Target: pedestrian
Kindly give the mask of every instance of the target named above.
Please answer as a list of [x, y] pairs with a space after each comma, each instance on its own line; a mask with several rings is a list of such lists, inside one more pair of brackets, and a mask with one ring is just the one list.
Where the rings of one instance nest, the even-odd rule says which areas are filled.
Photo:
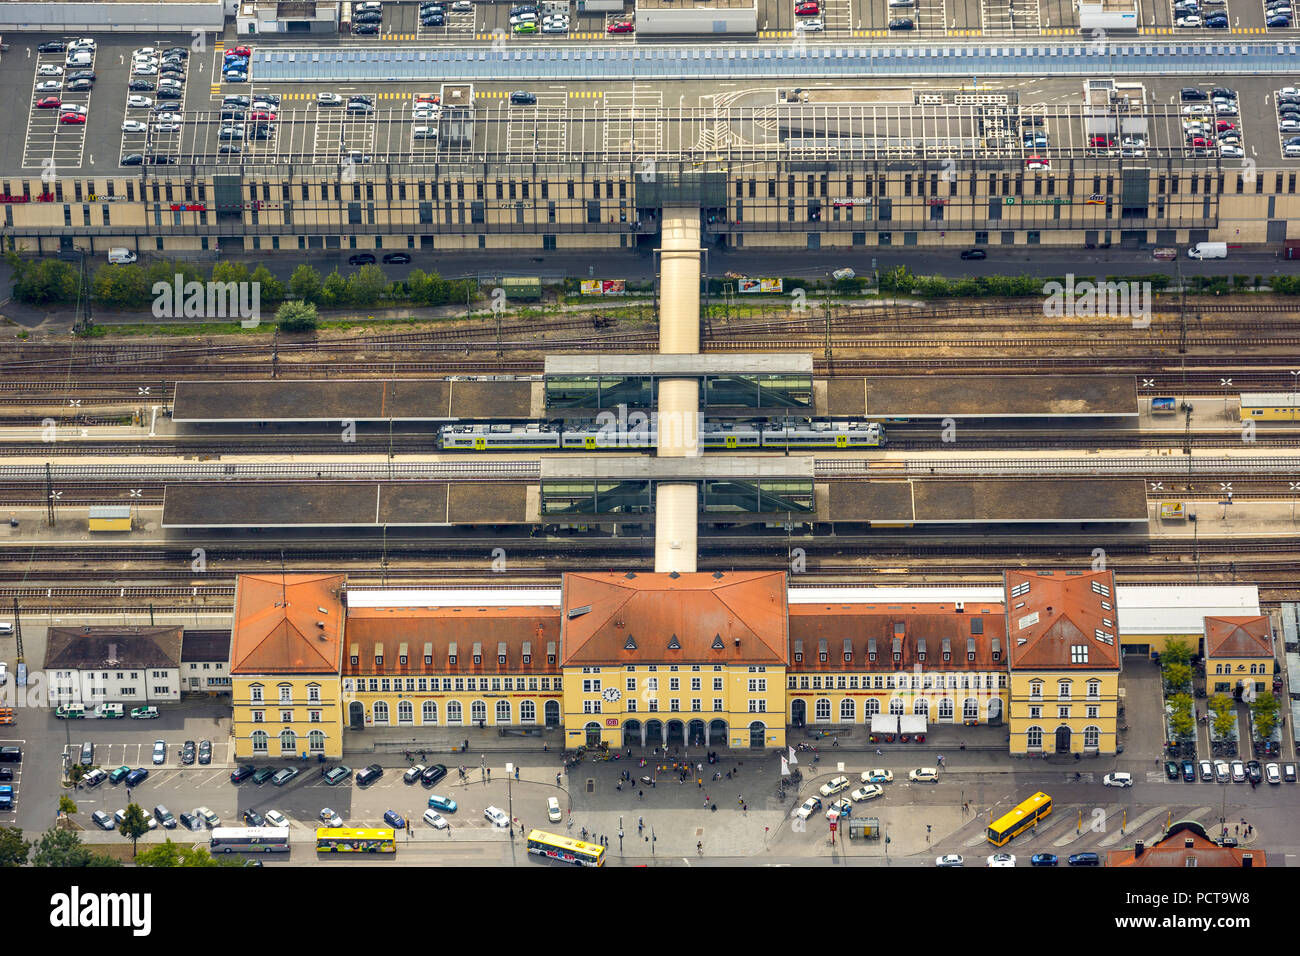
[[833, 747], [838, 747], [838, 738], [837, 736], [833, 736], [832, 741], [833, 743]]
[[638, 834], [642, 833], [643, 827], [643, 817], [638, 816]]
[[519, 781], [519, 769], [516, 765], [515, 772], [515, 779]]
[[697, 787], [698, 789], [702, 789], [702, 778], [697, 778]]
[[556, 785], [557, 787], [561, 786], [561, 774], [557, 771], [556, 778]]
[[652, 788], [656, 788], [657, 784], [656, 780], [652, 779], [651, 784]]
[[744, 805], [743, 797], [738, 797], [738, 805]]
[[883, 755], [881, 749], [877, 747], [876, 751], [876, 755], [879, 756]]
[[697, 841], [697, 852], [702, 856], [702, 841]]
[[638, 790], [638, 794], [640, 799], [644, 799], [644, 794], [643, 790]]
[[1234, 836], [1239, 836], [1240, 832], [1240, 826], [1238, 825], [1234, 825]]
[[743, 804], [742, 805], [742, 813], [746, 815], [747, 815], [747, 805]]
[[490, 772], [491, 774], [490, 768], [485, 768], [486, 780], [490, 780]]

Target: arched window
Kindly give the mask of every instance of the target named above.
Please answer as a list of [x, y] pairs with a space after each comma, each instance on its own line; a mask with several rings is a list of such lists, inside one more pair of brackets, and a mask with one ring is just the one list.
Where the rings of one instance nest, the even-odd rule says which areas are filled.
[[1043, 731], [1041, 727], [1033, 726], [1027, 729], [1027, 748], [1034, 750], [1041, 750], [1043, 745]]
[[293, 756], [297, 754], [297, 741], [296, 734], [291, 730], [286, 730], [282, 731], [279, 738], [280, 742], [281, 756]]
[[895, 697], [890, 700], [889, 705], [889, 713], [895, 715], [901, 715], [905, 713], [904, 703], [901, 698]]
[[829, 699], [825, 698], [818, 698], [815, 704], [815, 720], [818, 722], [828, 722], [831, 718], [831, 703]]
[[856, 708], [854, 698], [846, 698], [841, 701], [840, 710], [840, 722], [853, 722], [855, 719]]
[[447, 719], [448, 725], [460, 725], [462, 722], [462, 705], [460, 701], [456, 700], [451, 700], [446, 703]]
[[929, 710], [929, 700], [923, 697], [919, 697], [914, 701], [913, 710], [913, 714], [928, 716]]
[[498, 724], [507, 724], [511, 723], [511, 706], [509, 702], [505, 700], [497, 700], [495, 707], [495, 722]]
[[966, 720], [978, 720], [979, 716], [979, 706], [978, 699], [969, 697], [964, 699], [963, 706], [963, 718]]
[[938, 718], [942, 720], [952, 721], [954, 713], [954, 701], [950, 698], [945, 697], [940, 699], [939, 704]]
[[536, 722], [536, 706], [534, 701], [530, 700], [525, 700], [520, 703], [520, 723], [527, 724], [532, 724]]
[[375, 701], [373, 705], [373, 723], [377, 725], [387, 725], [389, 722], [389, 707], [387, 701]]
[[437, 702], [432, 700], [427, 700], [422, 703], [422, 724], [433, 725], [437, 725]]
[[252, 746], [254, 754], [266, 754], [268, 750], [268, 736], [266, 732], [258, 730], [252, 733], [251, 738]]
[[325, 735], [322, 731], [316, 730], [309, 733], [309, 751], [312, 753], [323, 753], [325, 749]]
[[411, 701], [403, 699], [398, 704], [398, 718], [399, 724], [413, 724], [413, 705]]
[[485, 702], [481, 700], [474, 700], [471, 705], [471, 718], [472, 722], [486, 721], [487, 711], [487, 707]]
[[879, 714], [880, 710], [880, 703], [878, 699], [874, 698], [867, 698], [864, 703], [864, 716], [868, 718], [875, 715]]
[[1085, 749], [1096, 749], [1099, 747], [1101, 731], [1099, 727], [1092, 725], [1084, 728], [1084, 745]]

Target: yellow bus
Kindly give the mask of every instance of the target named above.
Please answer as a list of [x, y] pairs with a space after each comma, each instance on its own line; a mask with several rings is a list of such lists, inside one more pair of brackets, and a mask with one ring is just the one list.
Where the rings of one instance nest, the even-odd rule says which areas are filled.
[[1012, 839], [1033, 826], [1042, 818], [1051, 813], [1052, 807], [1052, 798], [1043, 792], [1038, 792], [992, 823], [987, 829], [987, 840], [998, 848], [1004, 846]]
[[395, 853], [396, 849], [395, 833], [393, 829], [318, 828], [316, 834], [316, 847], [319, 852]]
[[529, 832], [527, 840], [527, 849], [529, 853], [580, 866], [598, 867], [603, 866], [605, 857], [605, 847], [534, 829]]

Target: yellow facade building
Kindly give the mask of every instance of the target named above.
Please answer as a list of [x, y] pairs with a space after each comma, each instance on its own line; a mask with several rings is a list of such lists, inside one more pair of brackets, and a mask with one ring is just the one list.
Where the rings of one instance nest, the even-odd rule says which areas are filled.
[[1240, 617], [1205, 617], [1205, 673], [1208, 692], [1233, 694], [1243, 690], [1248, 699], [1271, 688], [1274, 670], [1273, 641], [1269, 617], [1265, 615]]
[[787, 650], [786, 578], [784, 572], [628, 574], [566, 574], [564, 580], [561, 623], [564, 682], [563, 709], [566, 747], [690, 745], [761, 749], [784, 747]]
[[1121, 666], [1113, 572], [1011, 571], [1004, 573], [1006, 628], [1009, 650], [1009, 703], [1010, 750], [1011, 754], [1115, 752], [1117, 740], [1118, 685]]
[[343, 746], [343, 711], [341, 689], [341, 659], [344, 616], [342, 597], [345, 575], [244, 575], [238, 577], [231, 644], [232, 730], [236, 759], [312, 757], [323, 755], [329, 759], [341, 758]]

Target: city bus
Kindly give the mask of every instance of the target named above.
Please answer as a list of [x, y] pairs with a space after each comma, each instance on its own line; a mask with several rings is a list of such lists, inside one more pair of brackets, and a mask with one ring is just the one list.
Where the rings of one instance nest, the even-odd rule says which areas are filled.
[[598, 844], [593, 844], [534, 829], [529, 832], [527, 840], [527, 849], [529, 853], [581, 866], [598, 867], [604, 864], [605, 848]]
[[257, 827], [247, 828], [219, 827], [211, 830], [210, 850], [213, 854], [220, 852], [286, 852], [290, 850], [288, 828], [272, 827]]
[[1036, 825], [1039, 820], [1052, 812], [1052, 798], [1043, 792], [1038, 792], [992, 823], [987, 829], [987, 840], [995, 846], [1001, 847], [1026, 830]]
[[394, 853], [396, 849], [395, 832], [392, 828], [366, 829], [332, 828], [323, 827], [316, 830], [316, 847], [318, 852], [329, 852]]

